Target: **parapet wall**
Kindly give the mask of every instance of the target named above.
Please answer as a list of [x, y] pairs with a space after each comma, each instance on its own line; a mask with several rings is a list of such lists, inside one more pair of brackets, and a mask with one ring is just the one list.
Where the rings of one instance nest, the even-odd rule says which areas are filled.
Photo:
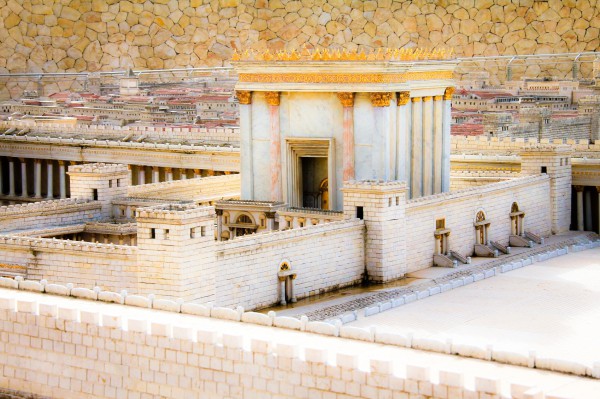
[[229, 174], [231, 175], [213, 176], [190, 179], [133, 186], [128, 187], [128, 197], [147, 199], [176, 200], [199, 200], [203, 198], [212, 199], [220, 199], [222, 195], [240, 194], [241, 188], [241, 179], [240, 174]]
[[62, 199], [23, 204], [12, 205], [0, 207], [0, 233], [5, 233], [33, 229], [39, 229], [83, 223], [101, 218], [101, 203], [97, 201], [84, 200], [78, 199]]
[[216, 289], [217, 303], [222, 306], [233, 306], [240, 305], [250, 309], [276, 304], [280, 298], [278, 275], [280, 264], [286, 260], [297, 277], [294, 281], [294, 292], [297, 299], [360, 282], [364, 271], [364, 223], [359, 220], [348, 220], [322, 224], [296, 229], [263, 233], [239, 237], [229, 241], [219, 241], [216, 246], [218, 271], [216, 278]]
[[[599, 9], [588, 1], [472, 1], [450, 0], [442, 2], [398, 0], [361, 1], [287, 0], [254, 1], [228, 0], [157, 1], [148, 3], [103, 1], [90, 2], [66, 1], [57, 6], [43, 4], [29, 5], [17, 0], [2, 0], [6, 10], [0, 33], [2, 38], [0, 67], [10, 72], [90, 71], [124, 69], [128, 67], [144, 69], [181, 68], [206, 65], [219, 66], [231, 58], [233, 50], [300, 48], [304, 45], [325, 47], [337, 46], [349, 49], [417, 46], [425, 48], [443, 47], [452, 48], [461, 56], [510, 54], [561, 53], [598, 50]], [[551, 76], [569, 74], [571, 63], [531, 65], [527, 72], [530, 76], [541, 69]], [[591, 72], [591, 63], [581, 63], [580, 73], [585, 76]], [[52, 82], [47, 90], [56, 92], [60, 84]]]
[[581, 139], [577, 140], [573, 139], [543, 139], [539, 140], [535, 138], [515, 138], [509, 137], [505, 138], [476, 136], [451, 136], [451, 151], [453, 154], [468, 153], [519, 153], [526, 145], [537, 144], [567, 144], [572, 147], [576, 155], [596, 152], [600, 152], [600, 142], [591, 143], [586, 139]]
[[542, 236], [551, 235], [551, 224], [550, 179], [545, 175], [518, 178], [507, 181], [475, 187], [456, 192], [446, 193], [414, 199], [407, 202], [407, 220], [406, 231], [410, 232], [411, 242], [420, 244], [407, 246], [407, 263], [410, 272], [432, 266], [432, 255], [435, 245], [436, 219], [445, 219], [445, 228], [451, 231], [447, 248], [468, 257], [473, 253], [476, 234], [474, 224], [477, 212], [484, 211], [486, 219], [491, 223], [488, 232], [489, 239], [506, 245], [511, 231], [510, 216], [512, 203], [517, 202], [520, 211], [525, 212], [524, 229]]
[[39, 125], [34, 121], [18, 121], [0, 121], [0, 130], [15, 128], [19, 130], [26, 129], [36, 133], [47, 133], [65, 138], [76, 137], [82, 137], [90, 139], [103, 139], [122, 140], [127, 137], [131, 140], [142, 136], [158, 140], [185, 141], [217, 143], [227, 143], [239, 145], [239, 127], [225, 128], [175, 127], [171, 126], [164, 127], [146, 126], [127, 126], [97, 125], [79, 125], [75, 126], [64, 124], [47, 124]]

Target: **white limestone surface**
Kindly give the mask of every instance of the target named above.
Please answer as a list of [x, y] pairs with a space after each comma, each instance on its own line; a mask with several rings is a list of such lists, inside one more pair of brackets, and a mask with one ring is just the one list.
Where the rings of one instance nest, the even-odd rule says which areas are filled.
[[494, 278], [484, 280], [368, 317], [362, 317], [348, 325], [360, 327], [372, 326], [385, 327], [397, 332], [413, 332], [417, 335], [432, 335], [457, 342], [464, 342], [483, 346], [492, 345], [495, 350], [508, 350], [526, 354], [534, 350], [538, 358], [562, 359], [591, 366], [600, 360], [600, 348], [597, 337], [600, 326], [600, 247], [590, 250], [569, 254], [498, 275]]

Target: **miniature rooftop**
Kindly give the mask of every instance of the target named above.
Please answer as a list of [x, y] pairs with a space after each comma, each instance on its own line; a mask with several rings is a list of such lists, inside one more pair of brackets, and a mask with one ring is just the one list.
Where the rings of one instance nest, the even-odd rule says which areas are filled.
[[272, 53], [268, 50], [261, 53], [246, 51], [240, 54], [235, 53], [231, 61], [239, 76], [239, 81], [236, 90], [264, 91], [275, 90], [330, 92], [350, 91], [357, 92], [386, 92], [400, 90], [408, 90], [412, 87], [451, 86], [452, 74], [458, 62], [452, 58], [452, 51], [443, 49], [430, 50], [416, 49], [387, 49], [369, 53], [359, 52], [349, 52], [345, 50], [312, 50], [304, 49], [298, 52], [295, 50]]

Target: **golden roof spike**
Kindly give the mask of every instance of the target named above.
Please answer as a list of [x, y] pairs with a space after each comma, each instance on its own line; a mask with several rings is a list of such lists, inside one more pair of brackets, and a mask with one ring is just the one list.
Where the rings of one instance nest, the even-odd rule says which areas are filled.
[[234, 49], [234, 53], [232, 55], [231, 59], [232, 61], [236, 61], [240, 60], [241, 57], [240, 56], [238, 52], [237, 53], [237, 49]]
[[320, 60], [321, 58], [320, 50], [318, 49], [317, 49], [313, 52], [312, 56], [312, 60]]
[[361, 49], [360, 53], [358, 54], [357, 55], [357, 59], [360, 60], [366, 60], [367, 58], [367, 56], [364, 50], [365, 49]]

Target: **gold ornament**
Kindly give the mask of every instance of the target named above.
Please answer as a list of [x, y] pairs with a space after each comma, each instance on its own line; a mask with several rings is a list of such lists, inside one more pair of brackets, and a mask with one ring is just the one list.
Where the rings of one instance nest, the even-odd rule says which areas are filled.
[[265, 92], [265, 97], [267, 101], [268, 104], [274, 106], [279, 106], [280, 104], [280, 93], [276, 91], [268, 91], [270, 92]]
[[410, 98], [410, 92], [404, 91], [406, 92], [398, 92], [397, 97], [397, 105], [400, 106], [405, 105], [409, 102]]
[[444, 93], [444, 100], [451, 100], [452, 98], [452, 96], [455, 91], [455, 87], [447, 87]]
[[354, 93], [350, 92], [338, 92], [337, 95], [343, 107], [352, 107], [354, 102]]
[[235, 93], [237, 98], [239, 102], [239, 104], [246, 105], [247, 105], [251, 104], [252, 100], [252, 92], [250, 91], [236, 91]]
[[371, 93], [370, 94], [370, 98], [372, 106], [377, 107], [385, 107], [390, 106], [390, 102], [392, 97], [392, 93], [388, 92], [373, 92]]

